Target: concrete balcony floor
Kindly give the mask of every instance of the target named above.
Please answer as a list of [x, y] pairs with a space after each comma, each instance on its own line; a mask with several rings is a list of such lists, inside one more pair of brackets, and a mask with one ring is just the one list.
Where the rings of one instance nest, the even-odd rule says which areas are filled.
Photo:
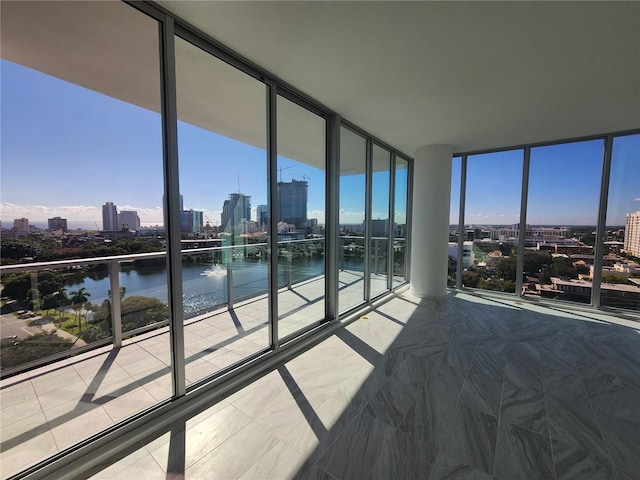
[[[510, 298], [491, 298], [460, 292], [452, 293], [443, 301], [420, 300], [404, 292], [311, 348], [225, 398], [213, 400], [208, 408], [175, 424], [89, 472], [85, 478], [248, 478], [341, 478], [443, 478], [548, 479], [573, 478], [631, 480], [640, 468], [640, 323], [600, 312], [551, 308]], [[153, 352], [169, 351], [166, 333], [136, 339], [118, 351], [94, 352], [2, 382], [2, 474], [3, 478], [171, 395], [167, 358]], [[201, 350], [194, 348], [188, 380], [211, 373], [203, 362], [220, 367]], [[192, 323], [201, 329], [206, 321], [237, 326], [227, 312]], [[313, 306], [312, 289], [299, 293]], [[251, 340], [239, 338], [244, 356]], [[238, 306], [237, 318], [250, 318]], [[233, 352], [234, 341], [221, 347]]]
[[[170, 370], [171, 361], [168, 328], [165, 327], [124, 341], [122, 348], [114, 350], [110, 345], [0, 381], [0, 476], [6, 478], [107, 428], [172, 396]], [[238, 303], [231, 312], [225, 308], [187, 320], [185, 327], [185, 355], [187, 385], [208, 377], [252, 355], [267, 349], [269, 345], [268, 304], [266, 295]], [[293, 285], [292, 289], [283, 289], [278, 294], [280, 339], [308, 327], [324, 318], [324, 277], [317, 278]], [[340, 275], [341, 301], [346, 305], [357, 305], [363, 303], [363, 277], [361, 272], [341, 271]], [[385, 287], [386, 277], [381, 276], [372, 280], [382, 292]]]

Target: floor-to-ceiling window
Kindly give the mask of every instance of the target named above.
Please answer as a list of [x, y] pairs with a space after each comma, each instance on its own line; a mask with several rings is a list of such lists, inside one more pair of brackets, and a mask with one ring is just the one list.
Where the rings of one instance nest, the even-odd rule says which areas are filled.
[[527, 228], [525, 238], [525, 248], [529, 255], [525, 258], [524, 275], [530, 277], [530, 295], [590, 304], [591, 300], [592, 286], [591, 282], [594, 262], [597, 222], [604, 147], [604, 139], [589, 140], [531, 148], [527, 206]]
[[339, 186], [340, 194], [339, 219], [339, 294], [338, 299], [340, 312], [346, 311], [365, 302], [365, 227], [367, 139], [342, 125], [340, 132], [340, 182]]
[[605, 306], [623, 307], [636, 310], [640, 310], [640, 141], [640, 134], [613, 137], [605, 228], [605, 232], [600, 237], [603, 242], [600, 305]]
[[405, 281], [407, 277], [407, 223], [409, 176], [409, 162], [397, 155], [395, 159], [394, 204], [393, 233], [392, 232], [393, 246], [393, 285], [398, 285]]
[[[496, 153], [465, 154], [460, 173], [454, 156], [452, 181], [451, 218], [453, 223], [460, 200], [465, 219], [464, 233], [450, 227], [449, 285], [455, 285], [452, 250], [456, 248], [455, 242], [462, 234], [463, 256], [463, 271], [462, 286], [513, 292], [526, 298], [560, 300], [598, 306], [637, 309], [640, 304], [640, 279], [637, 244], [639, 219], [636, 186], [640, 180], [639, 169], [640, 133], [630, 131], [579, 140], [526, 146], [517, 150], [503, 150]], [[467, 186], [463, 192], [456, 191], [456, 183]]]
[[[7, 2], [2, 11], [2, 217], [1, 428], [0, 459], [4, 478], [126, 421], [154, 412], [209, 382], [264, 354], [272, 355], [280, 344], [322, 322], [333, 297], [325, 295], [326, 269], [336, 269], [341, 313], [367, 302], [370, 282], [372, 296], [388, 290], [390, 271], [397, 286], [406, 279], [405, 263], [410, 160], [362, 131], [343, 129], [343, 142], [353, 144], [342, 157], [339, 184], [326, 176], [327, 138], [328, 111], [229, 54], [148, 5], [116, 2]], [[340, 262], [327, 263], [324, 225], [326, 215], [338, 216], [342, 234], [328, 240], [331, 248], [338, 248]], [[341, 190], [338, 210], [327, 212], [326, 192]]]
[[[462, 158], [457, 156], [452, 159], [452, 168], [451, 189], [450, 204], [449, 227], [448, 260], [448, 268], [447, 285], [452, 287], [456, 286], [458, 258], [459, 242], [461, 235], [459, 224], [460, 195], [461, 191]], [[463, 268], [468, 268], [471, 264], [464, 261], [470, 259], [470, 250], [468, 256], [463, 256]], [[462, 245], [472, 245], [468, 242]]]
[[266, 140], [266, 86], [261, 82], [177, 36], [175, 41], [177, 114], [178, 120], [178, 155], [180, 194], [180, 232], [182, 248], [182, 279], [186, 376], [187, 383], [191, 383], [269, 347], [269, 313], [266, 300], [269, 267], [267, 252], [269, 237], [268, 194]]
[[473, 155], [467, 157], [465, 205], [465, 223], [464, 242], [472, 242], [468, 265], [464, 265], [462, 284], [468, 287], [514, 293], [516, 283], [516, 268], [518, 249], [518, 231], [520, 219], [520, 203], [522, 183], [523, 157], [523, 150], [510, 150], [501, 152]]
[[278, 256], [277, 274], [278, 278], [278, 336], [283, 338], [307, 328], [324, 319], [325, 307], [324, 271], [325, 265], [325, 242], [324, 238], [326, 175], [326, 119], [281, 96], [277, 96], [277, 173], [276, 192], [277, 202], [276, 209]]
[[370, 272], [370, 298], [374, 297], [388, 290], [388, 250], [390, 229], [389, 224], [390, 178], [391, 152], [375, 144], [373, 146], [371, 177], [371, 207], [369, 264]]
[[[13, 377], [3, 382], [0, 392], [2, 440], [0, 446], [3, 479], [172, 396], [169, 337], [144, 332], [161, 332], [168, 320], [168, 307], [163, 200], [163, 166], [159, 38], [158, 22], [121, 2], [15, 2], [2, 5], [1, 115], [2, 173], [2, 286], [1, 361], [3, 374], [70, 353], [77, 353], [99, 345], [116, 345], [122, 348], [76, 356], [67, 361], [50, 363], [49, 372]], [[136, 339], [151, 336], [144, 345]]]

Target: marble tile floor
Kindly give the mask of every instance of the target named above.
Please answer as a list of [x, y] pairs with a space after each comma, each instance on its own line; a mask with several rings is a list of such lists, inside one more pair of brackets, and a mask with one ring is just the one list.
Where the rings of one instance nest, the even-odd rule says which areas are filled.
[[[164, 328], [125, 341], [122, 349], [115, 350], [107, 346], [27, 372], [0, 381], [0, 478], [6, 478], [122, 420], [171, 396], [170, 357], [168, 329]], [[221, 370], [249, 356], [267, 349], [269, 342], [269, 330], [266, 322], [268, 307], [265, 296], [236, 304], [233, 311], [222, 310], [189, 320], [185, 328], [186, 377], [189, 384]], [[324, 276], [296, 284], [290, 289], [283, 289], [279, 294], [279, 332], [282, 337], [308, 327], [324, 317], [323, 288]], [[352, 277], [343, 289], [345, 295], [352, 295], [351, 291], [362, 291], [362, 274], [344, 272]]]
[[[506, 298], [494, 299], [453, 291], [445, 301], [421, 301], [405, 292], [360, 318], [326, 340], [223, 399], [212, 400], [211, 405], [86, 473], [85, 478], [256, 479], [313, 478], [336, 479], [445, 479], [636, 479], [640, 464], [640, 322], [613, 317], [605, 313], [562, 310]], [[19, 420], [34, 441], [20, 451], [39, 449], [42, 456], [55, 453], [58, 439], [70, 435], [56, 419], [66, 414], [62, 403], [60, 413], [42, 412], [55, 429], [47, 429], [36, 414]], [[120, 405], [144, 403], [146, 394], [155, 395], [148, 383], [138, 380], [141, 387], [122, 393], [121, 386], [131, 384], [124, 366], [117, 364], [112, 381], [98, 385], [108, 398], [128, 397]], [[122, 414], [113, 403], [104, 416], [100, 410], [70, 410], [98, 427]], [[5, 397], [14, 406], [27, 397], [26, 389]], [[36, 387], [42, 396], [56, 382]], [[13, 440], [3, 430], [3, 447]], [[2, 475], [8, 474], [3, 458]], [[110, 389], [120, 396], [109, 397]]]
[[444, 301], [420, 301], [406, 292], [381, 306], [319, 344], [283, 364], [248, 385], [132, 448], [87, 473], [85, 478], [258, 479], [526, 479], [637, 479], [640, 465], [640, 323], [603, 314], [566, 311], [510, 300], [494, 300], [463, 293], [453, 293]]

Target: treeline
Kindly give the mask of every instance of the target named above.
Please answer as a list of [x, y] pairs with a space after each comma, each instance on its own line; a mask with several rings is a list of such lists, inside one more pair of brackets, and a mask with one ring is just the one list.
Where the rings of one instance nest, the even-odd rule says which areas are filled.
[[135, 254], [163, 251], [163, 246], [160, 239], [144, 237], [127, 239], [121, 239], [110, 242], [83, 240], [78, 248], [62, 248], [58, 240], [37, 235], [31, 235], [25, 238], [13, 238], [3, 239], [0, 243], [0, 264], [9, 265], [27, 261], [32, 262], [43, 262], [60, 260]]

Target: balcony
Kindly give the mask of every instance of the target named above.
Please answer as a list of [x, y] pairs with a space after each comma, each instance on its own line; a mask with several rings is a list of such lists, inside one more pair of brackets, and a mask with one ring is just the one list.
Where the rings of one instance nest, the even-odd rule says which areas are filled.
[[[152, 275], [166, 278], [165, 252], [3, 266], [2, 277], [26, 271], [31, 280], [32, 291], [37, 291], [44, 272], [80, 272], [84, 279], [68, 289], [90, 288], [96, 295], [98, 283], [110, 292], [120, 292], [122, 284], [137, 285], [132, 276], [137, 270], [145, 273], [148, 287], [127, 287], [124, 295], [108, 295], [109, 314], [101, 329], [105, 337], [94, 341], [85, 341], [97, 314], [85, 306], [69, 305], [54, 309], [49, 317], [20, 318], [12, 313], [2, 313], [3, 338], [16, 329], [30, 333], [45, 332], [69, 345], [65, 351], [12, 366], [3, 365], [0, 393], [2, 400], [2, 479], [70, 447], [124, 420], [171, 398], [173, 394], [169, 327], [167, 318], [140, 327], [133, 319], [144, 314], [127, 307], [127, 299], [148, 295], [162, 305], [167, 300], [160, 295], [167, 281], [155, 285]], [[269, 350], [268, 296], [266, 290], [267, 244], [183, 249], [184, 338], [186, 384], [190, 385], [228, 372], [249, 359]], [[324, 239], [279, 242], [278, 285], [278, 337], [286, 340], [317, 325], [324, 316], [324, 269], [313, 270], [306, 260], [323, 249]], [[339, 298], [346, 305], [363, 305], [364, 266], [354, 271], [354, 261], [347, 266], [343, 262], [339, 274]], [[372, 261], [376, 267], [371, 276], [371, 283], [378, 291], [387, 289], [386, 259], [377, 254]], [[74, 316], [73, 324], [61, 329], [63, 313]], [[194, 275], [187, 271], [195, 263], [200, 274]], [[207, 281], [207, 292], [195, 284]], [[33, 304], [42, 306], [44, 299], [36, 298]], [[378, 245], [379, 239], [374, 239], [375, 250], [383, 250]], [[401, 277], [393, 277], [394, 286], [401, 282]], [[21, 344], [24, 338], [9, 339]]]

